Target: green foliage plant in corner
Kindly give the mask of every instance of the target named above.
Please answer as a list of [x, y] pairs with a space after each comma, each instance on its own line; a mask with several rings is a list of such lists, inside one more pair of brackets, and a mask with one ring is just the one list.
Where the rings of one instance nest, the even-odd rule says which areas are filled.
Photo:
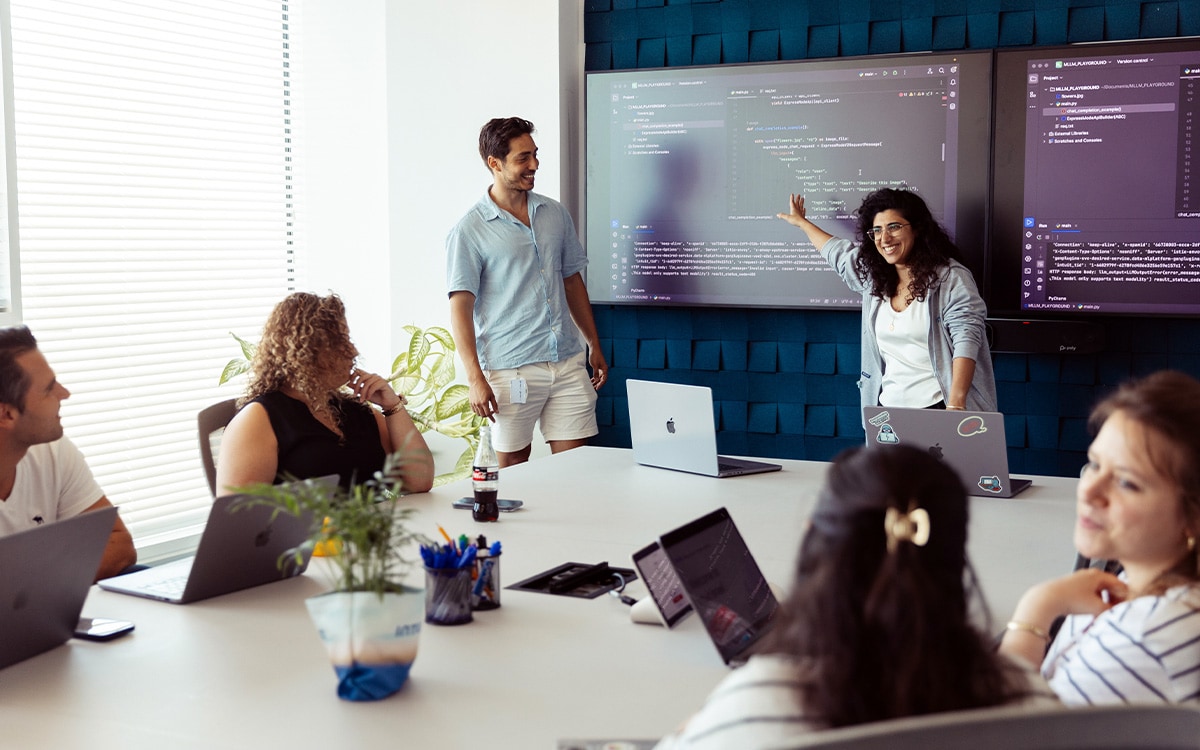
[[421, 328], [407, 324], [404, 329], [410, 336], [408, 348], [396, 357], [388, 379], [397, 393], [404, 393], [409, 401], [407, 408], [414, 422], [423, 433], [432, 430], [452, 438], [463, 439], [467, 444], [452, 470], [435, 478], [435, 486], [469, 476], [484, 419], [472, 413], [468, 386], [453, 382], [456, 376], [455, 359], [456, 348], [450, 332], [442, 327]]
[[[452, 438], [465, 440], [466, 445], [452, 469], [435, 477], [435, 486], [467, 477], [471, 471], [471, 463], [478, 443], [480, 428], [484, 419], [472, 413], [469, 400], [469, 388], [463, 384], [454, 382], [456, 376], [455, 359], [456, 348], [450, 332], [443, 327], [434, 326], [427, 328], [407, 325], [403, 328], [409, 335], [408, 347], [395, 358], [388, 379], [394, 389], [408, 398], [407, 410], [421, 433], [434, 431]], [[241, 347], [242, 357], [231, 360], [222, 371], [220, 383], [225, 383], [248, 372], [256, 345], [230, 333]]]

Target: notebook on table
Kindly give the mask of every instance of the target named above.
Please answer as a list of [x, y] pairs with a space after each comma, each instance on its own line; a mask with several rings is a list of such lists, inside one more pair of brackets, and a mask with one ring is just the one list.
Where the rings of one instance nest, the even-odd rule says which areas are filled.
[[723, 478], [782, 470], [782, 465], [718, 455], [712, 393], [708, 387], [630, 379], [626, 381], [632, 447], [635, 459], [639, 464]]
[[1032, 485], [1032, 480], [1011, 478], [1009, 474], [1003, 414], [995, 412], [869, 406], [864, 408], [864, 421], [867, 445], [883, 446], [905, 444], [926, 450], [952, 467], [966, 486], [969, 495], [1010, 498]]
[[59, 646], [72, 636], [115, 523], [117, 509], [111, 507], [86, 512], [74, 517], [0, 537], [0, 641], [0, 669]]
[[313, 518], [311, 512], [296, 516], [276, 512], [270, 507], [261, 504], [233, 509], [246, 496], [230, 495], [215, 499], [197, 550], [193, 556], [100, 582], [100, 586], [105, 590], [181, 604], [193, 602], [300, 575], [307, 567], [312, 550], [305, 548], [298, 563], [290, 552], [303, 544], [312, 530]]
[[727, 665], [736, 666], [746, 661], [757, 649], [771, 626], [778, 607], [775, 596], [727, 510], [720, 508], [660, 537], [660, 543], [691, 603], [719, 654]]

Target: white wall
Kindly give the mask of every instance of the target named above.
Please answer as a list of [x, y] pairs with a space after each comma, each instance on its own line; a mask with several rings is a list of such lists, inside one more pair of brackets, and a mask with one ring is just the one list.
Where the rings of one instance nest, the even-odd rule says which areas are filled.
[[388, 54], [389, 144], [392, 269], [395, 321], [394, 344], [401, 343], [400, 323], [449, 325], [445, 283], [444, 240], [448, 231], [482, 195], [492, 180], [478, 153], [478, 132], [485, 121], [498, 116], [521, 116], [534, 122], [541, 161], [536, 190], [557, 198], [560, 194], [559, 60], [558, 0], [461, 0], [457, 2], [421, 3], [415, 11], [401, 2], [388, 7]]
[[[541, 160], [537, 191], [572, 204], [574, 198], [561, 190], [563, 152], [579, 153], [563, 124], [577, 121], [562, 104], [576, 100], [581, 38], [571, 30], [581, 25], [582, 0], [494, 0], [411, 3], [397, 0], [305, 0], [302, 7], [303, 45], [298, 51], [303, 95], [307, 249], [308, 289], [337, 291], [346, 301], [352, 332], [366, 366], [383, 373], [405, 342], [404, 324], [450, 326], [444, 284], [444, 239], [451, 226], [482, 196], [491, 179], [477, 151], [479, 127], [491, 117], [517, 115], [534, 121]], [[564, 60], [559, 52], [564, 39], [573, 48]], [[573, 185], [577, 170], [565, 170]]]
[[332, 290], [342, 296], [346, 304], [352, 334], [368, 368], [379, 371], [388, 370], [393, 355], [390, 336], [392, 312], [387, 280], [390, 276], [387, 147], [388, 143], [386, 45], [383, 0], [357, 0], [350, 2], [313, 0], [297, 4], [301, 43], [295, 49], [299, 121], [300, 174], [303, 185], [300, 221], [306, 241], [301, 287], [321, 294]]

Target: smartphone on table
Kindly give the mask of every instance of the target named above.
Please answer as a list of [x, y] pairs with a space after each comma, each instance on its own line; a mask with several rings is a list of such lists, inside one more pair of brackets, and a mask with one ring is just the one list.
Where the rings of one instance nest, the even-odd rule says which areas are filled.
[[74, 633], [74, 637], [88, 640], [103, 641], [111, 640], [128, 633], [134, 629], [134, 623], [127, 621], [104, 618], [98, 618], [80, 617]]

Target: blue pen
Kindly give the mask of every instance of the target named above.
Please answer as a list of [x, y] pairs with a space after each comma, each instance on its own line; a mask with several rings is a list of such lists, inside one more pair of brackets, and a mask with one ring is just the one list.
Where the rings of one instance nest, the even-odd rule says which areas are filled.
[[501, 551], [501, 543], [498, 541], [494, 541], [491, 545], [489, 549], [490, 554], [493, 556], [499, 555]]
[[480, 574], [473, 589], [473, 595], [477, 597], [481, 595], [485, 586], [489, 579], [490, 570], [494, 564], [494, 560], [490, 558], [483, 562]]

